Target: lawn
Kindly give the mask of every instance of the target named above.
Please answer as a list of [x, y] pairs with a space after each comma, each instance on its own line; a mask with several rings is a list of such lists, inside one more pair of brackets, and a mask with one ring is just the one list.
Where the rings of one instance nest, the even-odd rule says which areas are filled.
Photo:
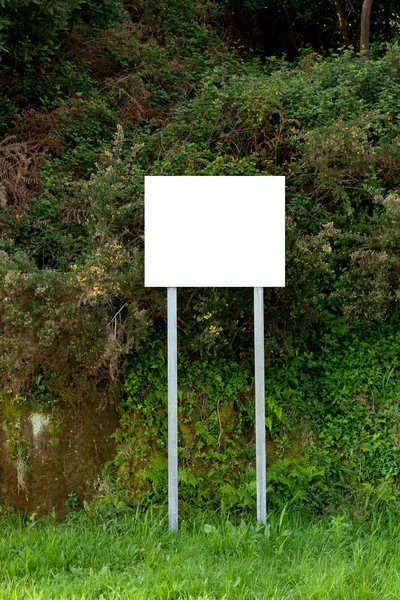
[[181, 522], [179, 534], [168, 532], [165, 511], [150, 510], [143, 514], [132, 512], [106, 517], [77, 514], [73, 520], [58, 524], [48, 518], [36, 521], [33, 516], [25, 521], [18, 515], [4, 516], [0, 523], [0, 600], [166, 599], [267, 599], [271, 600], [302, 599], [380, 600], [400, 598], [400, 524], [375, 516], [373, 520], [354, 523], [344, 515], [310, 519], [288, 509], [278, 514], [269, 514], [267, 527], [259, 526], [253, 522], [209, 513]]

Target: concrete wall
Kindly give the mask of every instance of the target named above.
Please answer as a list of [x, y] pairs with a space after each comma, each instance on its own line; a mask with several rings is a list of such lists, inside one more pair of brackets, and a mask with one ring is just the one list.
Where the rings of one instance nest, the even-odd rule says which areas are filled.
[[69, 494], [76, 494], [81, 506], [83, 499], [90, 500], [94, 491], [91, 483], [100, 472], [103, 465], [115, 455], [116, 445], [111, 436], [118, 426], [118, 416], [113, 407], [107, 406], [100, 413], [91, 406], [83, 403], [76, 406], [70, 405], [54, 408], [49, 412], [23, 413], [11, 424], [9, 419], [3, 417], [0, 429], [0, 505], [4, 508], [11, 506], [24, 510], [29, 514], [36, 512], [38, 516], [49, 513], [55, 507], [57, 517], [63, 517], [69, 509], [65, 504]]

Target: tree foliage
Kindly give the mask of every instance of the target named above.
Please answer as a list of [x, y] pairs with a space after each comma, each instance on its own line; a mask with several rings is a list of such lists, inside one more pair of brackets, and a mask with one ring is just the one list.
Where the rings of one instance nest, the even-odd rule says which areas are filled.
[[[360, 51], [360, 42], [363, 0], [333, 0], [325, 1], [315, 0], [305, 3], [300, 0], [270, 0], [266, 2], [262, 0], [232, 0], [227, 6], [227, 13], [233, 32], [250, 45], [261, 48], [269, 54], [280, 54], [285, 53], [292, 57], [303, 48], [312, 48], [315, 52], [323, 53], [344, 44]], [[374, 3], [371, 25], [371, 41], [377, 45], [395, 41], [399, 37], [400, 10], [397, 2], [392, 0]]]
[[[257, 3], [141, 1], [122, 12], [119, 3], [77, 2], [3, 2], [4, 77], [0, 86], [1, 127], [5, 136], [0, 145], [0, 382], [3, 411], [17, 398], [23, 406], [48, 406], [60, 401], [115, 402], [121, 412], [121, 426], [115, 436], [120, 447], [113, 466], [129, 497], [163, 499], [161, 483], [165, 480], [165, 336], [166, 304], [164, 290], [143, 289], [144, 175], [285, 175], [287, 208], [286, 288], [265, 290], [268, 445], [271, 459], [270, 491], [278, 502], [293, 496], [318, 508], [362, 494], [371, 479], [395, 489], [397, 440], [395, 397], [398, 392], [398, 339], [400, 272], [400, 227], [399, 180], [400, 49], [395, 43], [364, 61], [351, 49], [333, 52], [341, 43], [334, 1], [327, 12], [320, 2]], [[253, 326], [251, 289], [182, 289], [179, 294], [179, 336], [184, 376], [180, 393], [180, 427], [185, 465], [182, 483], [187, 498], [200, 503], [215, 496], [230, 507], [245, 508], [254, 503], [252, 378]], [[276, 54], [302, 52], [291, 62], [284, 57], [256, 57], [229, 43], [236, 34], [250, 35], [239, 19], [252, 17], [252, 44], [260, 44], [260, 25], [266, 14], [275, 28], [273, 43]], [[304, 48], [315, 29], [321, 37], [316, 50], [331, 48], [328, 57]], [[374, 12], [372, 35], [379, 35], [389, 2]], [[341, 2], [351, 40], [357, 30], [346, 2]]]
[[45, 65], [60, 51], [61, 46], [76, 24], [85, 23], [93, 27], [106, 27], [118, 19], [122, 5], [121, 0], [2, 0], [0, 6], [2, 21], [0, 32], [0, 49], [3, 61], [7, 65], [20, 65], [23, 69], [33, 62], [39, 62]]

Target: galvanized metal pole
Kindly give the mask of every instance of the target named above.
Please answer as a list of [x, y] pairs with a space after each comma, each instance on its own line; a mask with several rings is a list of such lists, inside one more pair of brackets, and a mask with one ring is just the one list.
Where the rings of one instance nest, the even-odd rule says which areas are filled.
[[263, 288], [254, 287], [254, 310], [255, 374], [256, 416], [256, 466], [257, 488], [257, 521], [262, 524], [266, 524], [266, 446], [265, 423], [265, 375], [264, 352], [264, 315]]
[[169, 530], [178, 530], [178, 434], [177, 411], [177, 288], [168, 288], [167, 314], [168, 330], [168, 492]]

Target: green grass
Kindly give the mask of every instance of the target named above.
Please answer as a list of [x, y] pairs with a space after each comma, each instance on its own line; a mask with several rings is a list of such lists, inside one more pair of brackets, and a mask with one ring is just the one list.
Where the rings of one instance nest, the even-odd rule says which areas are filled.
[[380, 519], [356, 525], [343, 516], [310, 520], [298, 513], [290, 514], [289, 510], [278, 515], [270, 515], [267, 528], [244, 521], [239, 522], [209, 514], [182, 522], [179, 534], [168, 532], [166, 518], [156, 511], [149, 511], [143, 516], [134, 513], [105, 518], [78, 515], [74, 522], [55, 524], [48, 519], [35, 523], [34, 518], [25, 526], [19, 516], [3, 518], [0, 524], [0, 600], [41, 599], [45, 600], [134, 599], [244, 599], [263, 598], [272, 600], [303, 599], [383, 600], [400, 598], [400, 525], [393, 522], [385, 523]]

